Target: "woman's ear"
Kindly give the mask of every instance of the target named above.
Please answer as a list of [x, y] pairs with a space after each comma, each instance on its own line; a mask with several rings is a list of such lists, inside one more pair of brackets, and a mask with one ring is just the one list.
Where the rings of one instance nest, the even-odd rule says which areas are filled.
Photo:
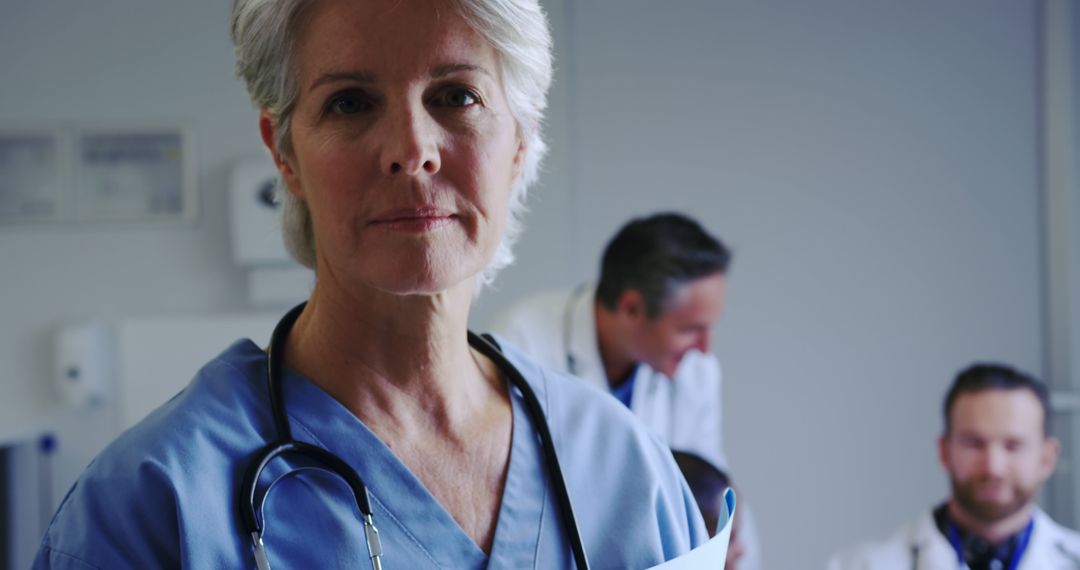
[[295, 168], [277, 147], [277, 123], [275, 117], [268, 111], [264, 109], [259, 113], [259, 131], [264, 144], [268, 149], [287, 189], [300, 199], [304, 197]]

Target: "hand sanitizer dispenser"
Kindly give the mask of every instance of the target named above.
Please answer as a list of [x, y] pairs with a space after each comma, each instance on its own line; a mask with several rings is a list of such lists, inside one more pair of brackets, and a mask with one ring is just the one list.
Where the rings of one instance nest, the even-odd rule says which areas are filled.
[[293, 261], [285, 249], [281, 228], [281, 193], [285, 190], [278, 187], [278, 172], [270, 157], [241, 161], [234, 167], [230, 180], [230, 220], [233, 256], [236, 264], [247, 270], [249, 301], [254, 306], [291, 306], [309, 296], [314, 279], [312, 272]]
[[280, 200], [277, 187], [278, 173], [272, 161], [268, 158], [244, 161], [236, 165], [230, 178], [230, 207], [232, 251], [237, 264], [243, 266], [272, 265], [289, 265], [291, 261], [282, 242], [280, 226]]
[[106, 323], [98, 321], [89, 321], [61, 327], [55, 336], [54, 369], [54, 382], [64, 403], [74, 408], [85, 408], [95, 406], [107, 400], [113, 373], [113, 347], [111, 331]]

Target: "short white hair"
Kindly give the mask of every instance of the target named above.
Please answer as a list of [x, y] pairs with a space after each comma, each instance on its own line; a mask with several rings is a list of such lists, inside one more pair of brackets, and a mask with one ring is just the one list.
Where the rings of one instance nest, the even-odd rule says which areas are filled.
[[[498, 271], [514, 261], [512, 247], [521, 233], [527, 190], [538, 176], [540, 163], [547, 149], [542, 137], [542, 124], [553, 67], [550, 28], [538, 0], [450, 0], [462, 18], [494, 48], [499, 58], [504, 92], [525, 148], [521, 175], [511, 191], [504, 235], [493, 258], [478, 277], [478, 290], [491, 283]], [[283, 155], [291, 154], [291, 118], [298, 93], [296, 70], [292, 67], [294, 42], [303, 22], [305, 9], [317, 0], [233, 0], [231, 14], [231, 35], [235, 51], [237, 76], [243, 79], [254, 104], [274, 116], [277, 126], [275, 145]], [[292, 256], [303, 265], [314, 269], [316, 262], [314, 233], [310, 214], [305, 203], [290, 192], [284, 192], [282, 223], [285, 245]]]

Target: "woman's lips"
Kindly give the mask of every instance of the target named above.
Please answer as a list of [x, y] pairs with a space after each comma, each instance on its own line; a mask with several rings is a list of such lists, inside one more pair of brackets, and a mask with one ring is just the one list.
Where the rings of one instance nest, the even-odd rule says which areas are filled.
[[451, 223], [454, 217], [449, 211], [436, 208], [420, 207], [422, 208], [401, 208], [385, 211], [376, 216], [368, 225], [382, 229], [412, 232], [421, 232], [430, 231]]

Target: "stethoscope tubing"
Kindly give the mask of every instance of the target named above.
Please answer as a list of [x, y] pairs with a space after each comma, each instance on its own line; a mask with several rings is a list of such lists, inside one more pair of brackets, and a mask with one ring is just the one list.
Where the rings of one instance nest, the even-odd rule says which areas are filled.
[[587, 557], [570, 496], [558, 459], [553, 440], [540, 402], [534, 391], [515, 366], [506, 359], [492, 337], [475, 335], [471, 330], [468, 334], [471, 345], [494, 362], [508, 377], [511, 383], [520, 391], [529, 414], [540, 437], [542, 448], [563, 517], [564, 526], [574, 555], [576, 567], [580, 570], [585, 570], [589, 568]]
[[566, 301], [563, 312], [563, 346], [566, 362], [567, 372], [575, 376], [578, 374], [577, 365], [577, 361], [573, 353], [573, 314], [575, 306], [579, 299], [588, 289], [588, 283], [581, 283], [575, 288]]
[[[293, 439], [288, 421], [283, 394], [284, 346], [290, 330], [306, 305], [305, 301], [287, 312], [275, 327], [268, 352], [267, 380], [269, 400], [277, 438], [256, 452], [246, 468], [239, 495], [239, 508], [245, 528], [251, 537], [257, 566], [261, 570], [269, 570], [269, 563], [262, 540], [265, 524], [262, 514], [264, 504], [270, 490], [259, 496], [256, 490], [261, 473], [273, 459], [293, 455], [315, 461], [327, 470], [343, 478], [353, 492], [358, 509], [363, 516], [366, 538], [373, 568], [380, 570], [382, 550], [377, 531], [374, 525], [370, 500], [366, 486], [359, 474], [340, 458], [323, 448]], [[564, 527], [578, 570], [586, 570], [590, 568], [570, 496], [558, 459], [553, 440], [542, 406], [533, 389], [513, 364], [508, 361], [493, 338], [486, 335], [482, 337], [468, 331], [469, 345], [494, 362], [511, 383], [522, 395], [526, 410], [539, 436], [544, 457], [562, 517]]]
[[253, 552], [258, 570], [271, 570], [262, 537], [264, 532], [263, 506], [270, 490], [260, 496], [256, 495], [256, 490], [261, 473], [272, 460], [293, 455], [317, 462], [326, 470], [339, 476], [349, 485], [362, 517], [371, 564], [374, 570], [381, 570], [382, 549], [377, 529], [374, 525], [367, 488], [359, 474], [337, 456], [322, 448], [293, 439], [285, 410], [281, 378], [283, 367], [284, 344], [289, 332], [306, 305], [302, 303], [288, 312], [279, 322], [273, 332], [268, 352], [267, 381], [269, 399], [278, 439], [262, 447], [255, 455], [246, 468], [239, 495], [239, 507], [246, 529], [252, 540]]

